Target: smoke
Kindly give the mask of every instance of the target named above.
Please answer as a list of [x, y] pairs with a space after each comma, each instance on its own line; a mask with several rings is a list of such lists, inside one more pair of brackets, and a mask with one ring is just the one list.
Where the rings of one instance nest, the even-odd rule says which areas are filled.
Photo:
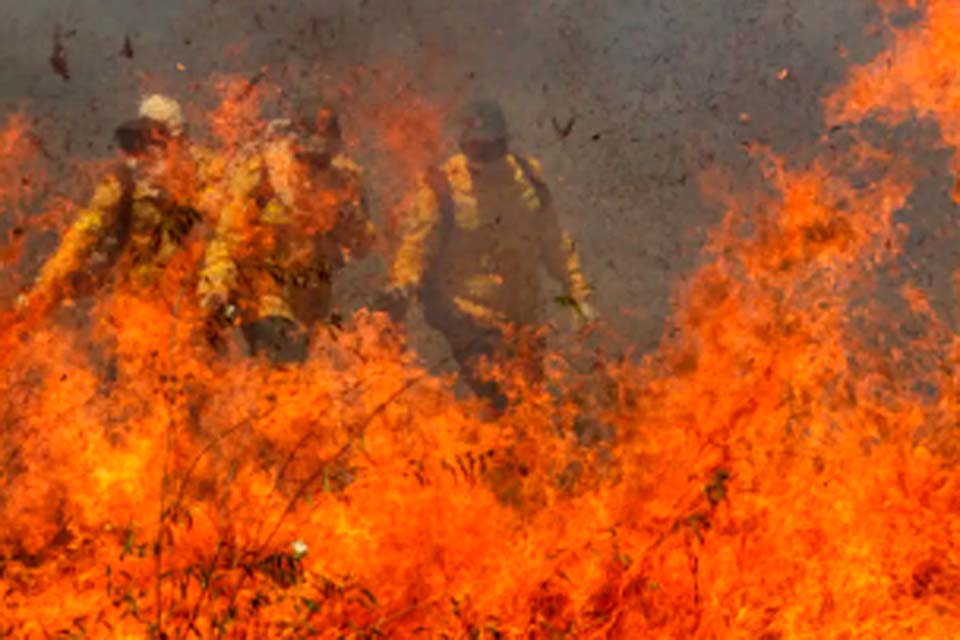
[[[129, 116], [141, 90], [166, 90], [181, 98], [194, 116], [211, 105], [211, 74], [267, 72], [271, 80], [292, 91], [329, 91], [363, 72], [383, 71], [383, 83], [402, 68], [407, 90], [441, 106], [475, 94], [495, 95], [505, 103], [518, 146], [542, 158], [566, 224], [577, 239], [605, 317], [628, 341], [649, 348], [659, 340], [675, 285], [696, 264], [703, 239], [700, 231], [719, 220], [719, 207], [701, 198], [698, 176], [718, 165], [736, 172], [745, 184], [757, 170], [742, 148], [743, 141], [758, 140], [793, 158], [808, 155], [823, 116], [820, 99], [850, 64], [867, 59], [883, 45], [885, 32], [874, 4], [866, 1], [707, 0], [679, 3], [588, 0], [519, 3], [508, 0], [333, 0], [319, 4], [293, 0], [179, 0], [164, 3], [118, 0], [40, 0], [5, 8], [0, 23], [0, 109], [25, 108], [52, 154], [60, 160], [109, 154], [112, 126]], [[353, 93], [344, 106], [359, 108], [365, 99], [387, 99], [381, 95]], [[70, 79], [53, 69], [55, 38]], [[376, 168], [375, 148], [358, 153], [362, 162]]]

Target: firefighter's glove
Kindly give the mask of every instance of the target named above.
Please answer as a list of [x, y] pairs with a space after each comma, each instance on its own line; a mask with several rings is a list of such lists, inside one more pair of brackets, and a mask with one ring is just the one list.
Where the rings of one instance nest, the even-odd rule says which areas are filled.
[[572, 295], [566, 295], [555, 297], [555, 302], [561, 306], [569, 310], [572, 317], [575, 323], [582, 326], [596, 320], [598, 315], [593, 306], [588, 302], [584, 300], [578, 300]]
[[206, 313], [207, 323], [208, 329], [215, 332], [226, 328], [234, 324], [237, 316], [237, 308], [229, 299], [229, 297], [221, 292], [210, 292], [201, 298], [201, 305]]
[[578, 315], [583, 323], [595, 322], [598, 318], [598, 313], [594, 307], [588, 302], [584, 301], [580, 301], [578, 304]]

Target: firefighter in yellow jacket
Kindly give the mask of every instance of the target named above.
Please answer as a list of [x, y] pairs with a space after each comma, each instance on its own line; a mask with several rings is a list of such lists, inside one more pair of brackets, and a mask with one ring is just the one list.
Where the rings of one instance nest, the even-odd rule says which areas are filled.
[[330, 318], [332, 278], [348, 261], [366, 256], [374, 240], [359, 167], [343, 153], [341, 133], [336, 115], [317, 101], [301, 101], [292, 120], [272, 121], [263, 139], [251, 144], [228, 174], [227, 195], [215, 236], [207, 248], [199, 286], [201, 305], [208, 311], [213, 327], [236, 326], [249, 354], [262, 354], [277, 363], [302, 361], [306, 358], [310, 328]]
[[155, 284], [200, 217], [197, 200], [201, 193], [202, 167], [207, 158], [186, 139], [183, 117], [179, 104], [167, 96], [155, 94], [142, 99], [138, 118], [122, 124], [114, 133], [123, 158], [96, 188], [93, 196], [64, 235], [56, 252], [43, 266], [31, 289], [18, 300], [20, 313], [44, 313], [65, 298], [77, 294], [91, 294], [105, 283], [108, 272], [116, 283], [125, 279], [134, 290], [148, 291]]
[[503, 352], [506, 326], [527, 327], [541, 322], [539, 268], [543, 265], [550, 276], [566, 285], [567, 299], [584, 317], [594, 316], [588, 301], [589, 292], [572, 239], [560, 226], [539, 163], [532, 157], [510, 152], [505, 114], [497, 103], [481, 99], [467, 106], [463, 115], [459, 153], [426, 174], [401, 225], [403, 231], [390, 272], [391, 288], [384, 306], [401, 313], [414, 295], [422, 301], [426, 322], [446, 336], [464, 379], [478, 395], [492, 401], [494, 406], [501, 409], [506, 401], [494, 383], [482, 380], [475, 370], [479, 357], [493, 357]]

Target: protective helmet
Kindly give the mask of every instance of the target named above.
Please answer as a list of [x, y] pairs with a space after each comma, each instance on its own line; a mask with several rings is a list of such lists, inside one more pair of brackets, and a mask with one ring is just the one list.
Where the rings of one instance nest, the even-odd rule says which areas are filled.
[[460, 115], [461, 143], [486, 143], [506, 141], [508, 137], [508, 129], [505, 115], [502, 108], [496, 101], [488, 99], [479, 99], [471, 102], [465, 106]]
[[342, 134], [337, 114], [329, 105], [317, 98], [304, 98], [295, 104], [291, 120], [294, 128], [300, 136], [301, 147], [304, 152], [326, 155], [333, 155], [340, 151], [342, 143]]
[[171, 135], [178, 136], [184, 132], [184, 120], [180, 104], [168, 96], [160, 94], [151, 94], [143, 98], [140, 103], [138, 115], [164, 125]]

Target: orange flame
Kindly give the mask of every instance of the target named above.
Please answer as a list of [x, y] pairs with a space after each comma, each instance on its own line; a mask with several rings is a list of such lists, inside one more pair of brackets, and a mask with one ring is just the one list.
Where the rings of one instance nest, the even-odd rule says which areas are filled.
[[[873, 117], [892, 126], [917, 118], [930, 118], [939, 125], [944, 142], [956, 149], [960, 146], [960, 127], [956, 115], [960, 101], [957, 62], [960, 57], [960, 6], [951, 0], [934, 0], [927, 3], [923, 17], [918, 24], [908, 29], [894, 32], [892, 45], [874, 61], [851, 71], [849, 81], [825, 100], [828, 124], [832, 126]], [[960, 170], [960, 155], [954, 155], [954, 171]], [[960, 192], [955, 190], [954, 199], [960, 202]]]
[[[939, 401], [922, 394], [889, 350], [868, 347], [854, 302], [898, 253], [903, 230], [892, 218], [912, 192], [917, 171], [892, 155], [857, 139], [848, 151], [826, 154], [805, 168], [758, 148], [773, 195], [751, 210], [726, 194], [727, 214], [707, 246], [707, 265], [695, 273], [676, 308], [679, 333], [642, 362], [600, 362], [586, 379], [558, 353], [550, 355], [546, 385], [530, 385], [515, 362], [495, 369], [517, 401], [498, 422], [480, 421], [444, 380], [427, 374], [384, 318], [361, 310], [343, 329], [316, 328], [308, 362], [294, 369], [212, 355], [202, 341], [200, 312], [182, 284], [195, 267], [193, 245], [150, 295], [120, 285], [99, 297], [92, 313], [94, 349], [54, 322], [0, 333], [5, 361], [0, 513], [7, 525], [0, 539], [0, 584], [5, 592], [0, 633], [23, 638], [55, 635], [209, 637], [678, 637], [957, 637], [960, 632], [960, 477], [956, 472], [956, 381], [951, 369], [941, 376]], [[211, 124], [228, 159], [249, 139], [258, 115], [232, 91]], [[865, 113], [862, 68], [828, 101], [831, 122]], [[901, 291], [910, 312], [938, 331], [946, 331], [918, 288]], [[910, 41], [920, 57], [932, 25], [899, 35], [894, 51]], [[954, 355], [921, 338], [916, 344], [949, 365]], [[914, 71], [894, 65], [903, 76], [885, 97], [899, 96]], [[943, 2], [930, 4], [933, 17], [948, 14]]]

